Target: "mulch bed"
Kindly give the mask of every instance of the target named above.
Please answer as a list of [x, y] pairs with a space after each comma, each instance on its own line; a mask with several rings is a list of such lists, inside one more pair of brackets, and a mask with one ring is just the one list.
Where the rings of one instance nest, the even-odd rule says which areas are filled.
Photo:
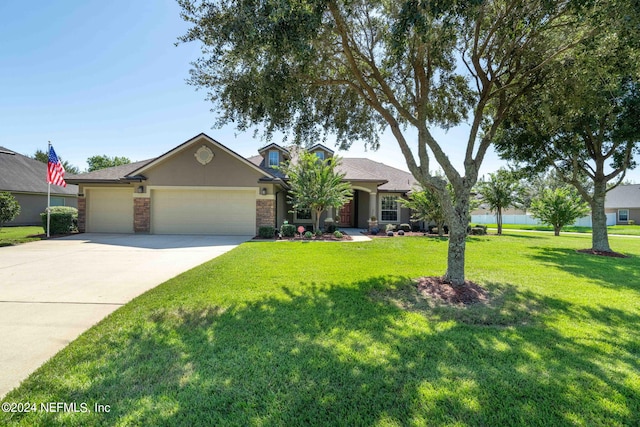
[[284, 238], [280, 239], [272, 238], [267, 239], [257, 236], [252, 239], [255, 240], [275, 240], [298, 241], [338, 241], [353, 240], [351, 236], [343, 233], [343, 238], [339, 239], [334, 236], [334, 235], [330, 233], [322, 234], [322, 237], [316, 237], [315, 235], [309, 239], [302, 237], [297, 236], [292, 238]]
[[[404, 235], [398, 235], [397, 232], [394, 232], [394, 237], [408, 237], [415, 236], [436, 237], [440, 237], [436, 234], [430, 234], [423, 232], [407, 232], [406, 231]], [[360, 233], [368, 237], [373, 238], [390, 238], [390, 236], [386, 236], [386, 232], [382, 231], [376, 235], [365, 233]], [[446, 233], [443, 237], [447, 237]]]
[[454, 285], [445, 280], [443, 277], [421, 277], [416, 279], [418, 292], [421, 296], [441, 301], [452, 305], [465, 306], [477, 303], [482, 303], [487, 302], [489, 298], [488, 291], [475, 283], [467, 281], [462, 285]]
[[591, 249], [584, 249], [580, 250], [577, 250], [577, 252], [592, 255], [609, 257], [620, 258], [628, 258], [628, 256], [620, 253], [615, 252], [599, 251]]

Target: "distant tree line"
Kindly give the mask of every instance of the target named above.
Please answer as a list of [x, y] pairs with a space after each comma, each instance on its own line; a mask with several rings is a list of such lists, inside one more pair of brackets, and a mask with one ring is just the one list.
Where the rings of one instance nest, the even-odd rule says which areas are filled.
[[[90, 172], [115, 166], [117, 166], [131, 163], [129, 158], [122, 156], [115, 156], [111, 157], [107, 155], [95, 155], [88, 158], [87, 161], [88, 167], [86, 172]], [[81, 170], [76, 166], [61, 158], [60, 159], [66, 172], [73, 175], [81, 173]], [[48, 154], [42, 150], [37, 150], [32, 158], [44, 163], [48, 163]]]

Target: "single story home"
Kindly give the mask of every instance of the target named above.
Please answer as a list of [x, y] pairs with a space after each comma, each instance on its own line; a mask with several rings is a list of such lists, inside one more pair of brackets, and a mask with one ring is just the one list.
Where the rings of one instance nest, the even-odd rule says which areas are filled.
[[[48, 185], [46, 181], [47, 175], [47, 164], [15, 152], [0, 146], [0, 192], [10, 192], [21, 206], [21, 211], [17, 218], [5, 224], [10, 226], [41, 225], [40, 213], [45, 212], [47, 204]], [[51, 206], [66, 206], [77, 207], [77, 197], [78, 187], [74, 185], [61, 186], [51, 185], [51, 196], [50, 200]]]
[[608, 214], [616, 214], [616, 225], [627, 225], [631, 219], [636, 224], [640, 224], [640, 184], [634, 184], [632, 185], [620, 185], [608, 192], [605, 201], [605, 212]]
[[[69, 177], [67, 181], [79, 185], [78, 203], [80, 231], [124, 233], [254, 235], [260, 226], [280, 227], [285, 220], [297, 225], [312, 225], [310, 212], [292, 212], [287, 197], [287, 179], [276, 167], [291, 158], [292, 154], [287, 148], [272, 143], [258, 150], [258, 155], [245, 158], [207, 135], [202, 133], [155, 158]], [[328, 212], [330, 217], [339, 219], [339, 226], [366, 228], [368, 219], [372, 216], [377, 217], [381, 227], [388, 223], [409, 223], [410, 210], [402, 207], [400, 201], [414, 186], [416, 182], [410, 173], [365, 158], [344, 158], [340, 168], [354, 191], [354, 199], [336, 212]], [[333, 156], [333, 150], [319, 144], [309, 149], [321, 158]]]

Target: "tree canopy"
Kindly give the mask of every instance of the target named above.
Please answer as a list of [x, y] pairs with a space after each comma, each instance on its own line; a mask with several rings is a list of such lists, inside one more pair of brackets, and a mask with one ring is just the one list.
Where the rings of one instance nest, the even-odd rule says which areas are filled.
[[311, 210], [316, 232], [320, 227], [320, 218], [323, 212], [330, 207], [339, 208], [349, 201], [352, 196], [351, 185], [344, 180], [344, 174], [339, 173], [335, 168], [340, 165], [341, 159], [336, 156], [321, 160], [316, 154], [301, 150], [295, 162], [288, 162], [280, 168], [286, 176], [287, 183], [290, 187], [288, 196], [293, 210]]
[[[421, 185], [440, 192], [450, 228], [448, 263], [445, 279], [457, 284], [464, 283], [464, 257], [466, 232], [469, 220], [469, 196], [486, 153], [500, 125], [511, 113], [516, 102], [543, 81], [546, 68], [565, 54], [592, 29], [583, 27], [584, 17], [592, 12], [593, 3], [570, 1], [522, 0], [467, 2], [462, 1], [308, 0], [242, 0], [220, 1], [179, 0], [183, 18], [192, 25], [180, 41], [185, 42], [199, 41], [204, 55], [194, 63], [189, 83], [207, 89], [209, 98], [219, 112], [218, 124], [235, 123], [239, 130], [263, 126], [269, 139], [277, 130], [287, 133], [298, 143], [308, 143], [331, 135], [343, 149], [361, 140], [376, 149], [383, 129], [389, 129], [396, 140], [411, 172]], [[461, 148], [433, 138], [433, 128], [450, 128], [463, 123], [469, 123], [469, 133]], [[449, 157], [453, 150], [464, 152], [463, 168], [459, 171]], [[431, 175], [430, 169], [434, 160], [441, 166], [447, 180]], [[446, 181], [451, 184], [453, 195], [445, 191]]]
[[561, 229], [566, 225], [571, 224], [588, 212], [588, 206], [574, 189], [564, 187], [553, 189], [545, 189], [541, 195], [532, 201], [531, 210], [534, 217], [540, 220], [544, 223], [553, 226], [555, 235], [559, 236]]
[[497, 227], [498, 236], [502, 234], [502, 211], [519, 203], [522, 189], [515, 175], [506, 169], [499, 169], [497, 172], [489, 174], [489, 180], [480, 182], [478, 186], [478, 191], [484, 203], [488, 205], [490, 210], [496, 213]]
[[87, 160], [88, 166], [88, 172], [90, 172], [102, 169], [131, 163], [130, 159], [126, 157], [122, 156], [123, 157], [116, 156], [112, 157], [105, 155], [97, 155], [89, 157]]
[[604, 206], [605, 194], [624, 180], [626, 171], [636, 165], [634, 155], [640, 153], [640, 126], [637, 121], [640, 116], [640, 40], [637, 29], [640, 25], [640, 10], [623, 1], [613, 9], [603, 9], [597, 16], [600, 22], [608, 27], [608, 31], [597, 32], [586, 38], [575, 48], [572, 56], [564, 58], [547, 72], [545, 90], [536, 91], [518, 103], [517, 113], [507, 120], [496, 138], [496, 145], [502, 156], [526, 164], [531, 171], [553, 167], [562, 179], [572, 184], [591, 207], [593, 222], [592, 249], [599, 251], [610, 251]]
[[441, 201], [441, 197], [433, 189], [425, 188], [420, 188], [413, 191], [409, 194], [407, 199], [402, 199], [401, 202], [403, 206], [411, 209], [412, 220], [417, 221], [433, 221], [436, 225], [439, 237], [444, 235], [444, 226], [446, 223], [446, 216]]

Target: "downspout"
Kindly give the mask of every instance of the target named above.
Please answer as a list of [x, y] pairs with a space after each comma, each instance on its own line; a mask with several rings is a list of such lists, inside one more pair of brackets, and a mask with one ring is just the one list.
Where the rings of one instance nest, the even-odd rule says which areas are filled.
[[278, 229], [277, 224], [278, 206], [278, 193], [279, 195], [281, 191], [276, 191], [275, 194], [275, 208], [274, 223], [274, 227], [277, 232]]

